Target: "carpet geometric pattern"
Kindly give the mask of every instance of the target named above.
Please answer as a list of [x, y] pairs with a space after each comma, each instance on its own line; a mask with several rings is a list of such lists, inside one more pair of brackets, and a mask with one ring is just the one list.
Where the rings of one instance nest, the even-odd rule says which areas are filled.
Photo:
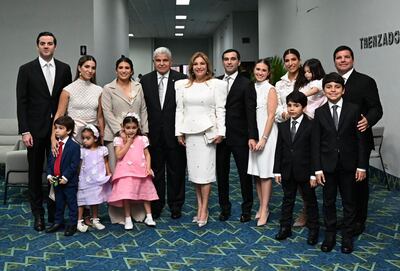
[[[155, 228], [149, 228], [141, 223], [135, 223], [133, 231], [125, 231], [121, 225], [111, 225], [107, 216], [106, 206], [102, 207], [102, 220], [107, 228], [102, 231], [91, 230], [86, 233], [78, 233], [71, 237], [65, 237], [61, 231], [55, 234], [38, 233], [33, 230], [33, 222], [24, 189], [16, 188], [10, 189], [8, 205], [0, 205], [0, 270], [48, 270], [90, 270], [95, 271], [108, 270], [208, 270], [315, 270], [321, 271], [336, 270], [340, 271], [351, 270], [356, 271], [379, 270], [400, 270], [400, 196], [398, 191], [388, 191], [375, 176], [371, 176], [369, 216], [366, 231], [355, 240], [355, 251], [349, 255], [341, 254], [340, 249], [340, 235], [338, 234], [336, 248], [330, 253], [321, 253], [320, 246], [324, 235], [321, 228], [319, 245], [311, 246], [306, 244], [307, 228], [294, 228], [292, 237], [282, 242], [276, 241], [274, 237], [278, 230], [282, 194], [281, 187], [274, 185], [273, 195], [270, 205], [271, 217], [266, 227], [256, 228], [254, 220], [248, 223], [239, 223], [241, 196], [236, 172], [232, 171], [231, 178], [232, 217], [225, 223], [218, 220], [219, 210], [216, 184], [212, 186], [209, 223], [202, 229], [190, 221], [195, 213], [195, 195], [192, 185], [187, 183], [186, 201], [182, 218], [177, 220], [170, 219], [168, 209], [164, 211]], [[0, 194], [4, 192], [4, 180], [0, 180]], [[257, 209], [256, 196], [253, 211]], [[318, 193], [321, 200], [321, 188]], [[296, 210], [301, 207], [297, 203]]]

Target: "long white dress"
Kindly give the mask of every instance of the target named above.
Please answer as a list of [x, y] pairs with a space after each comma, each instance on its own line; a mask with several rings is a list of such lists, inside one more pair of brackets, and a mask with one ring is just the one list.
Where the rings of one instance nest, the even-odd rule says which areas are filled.
[[[255, 152], [249, 151], [249, 156], [248, 169], [247, 173], [251, 175], [258, 176], [261, 178], [270, 178], [274, 177], [273, 172], [274, 161], [275, 151], [277, 140], [278, 131], [276, 123], [274, 121], [272, 128], [265, 146], [263, 150]], [[257, 104], [256, 113], [257, 125], [259, 134], [259, 138], [263, 138], [262, 137], [268, 116], [268, 111], [267, 104], [268, 96], [270, 89], [274, 87], [266, 80], [260, 83], [256, 83], [255, 87], [257, 95]]]
[[199, 83], [194, 83], [188, 87], [188, 79], [177, 81], [175, 85], [177, 105], [176, 114], [176, 136], [185, 135], [187, 161], [188, 175], [190, 181], [199, 184], [206, 184], [216, 181], [216, 145], [210, 141], [216, 136], [225, 136], [225, 107], [227, 92], [227, 86], [226, 82], [216, 79], [211, 79], [205, 82]]

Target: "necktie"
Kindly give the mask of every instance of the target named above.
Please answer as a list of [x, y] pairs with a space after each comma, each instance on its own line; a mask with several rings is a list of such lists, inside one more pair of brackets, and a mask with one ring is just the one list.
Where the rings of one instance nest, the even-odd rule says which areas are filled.
[[227, 83], [227, 89], [229, 93], [230, 87], [230, 80], [233, 79], [229, 76], [227, 76], [226, 78], [225, 76], [225, 80]]
[[338, 105], [333, 105], [332, 107], [333, 111], [332, 115], [334, 124], [336, 129], [337, 131], [338, 129], [338, 124], [339, 120], [338, 119], [338, 115], [337, 111]]
[[297, 122], [298, 121], [294, 120], [292, 122], [291, 130], [290, 128], [291, 138], [291, 139], [293, 143], [296, 133], [296, 126]]
[[158, 86], [159, 90], [159, 97], [161, 108], [163, 108], [164, 92], [164, 80], [165, 76], [161, 76], [161, 78]]
[[53, 78], [51, 74], [51, 70], [50, 69], [51, 65], [50, 63], [46, 63], [45, 66], [45, 77], [48, 87], [50, 94], [52, 94], [53, 87], [54, 81], [53, 83]]
[[61, 141], [60, 143], [59, 141], [58, 154], [55, 161], [54, 166], [54, 176], [60, 176], [61, 174], [61, 168], [60, 170], [62, 155], [63, 149], [62, 147], [64, 143]]

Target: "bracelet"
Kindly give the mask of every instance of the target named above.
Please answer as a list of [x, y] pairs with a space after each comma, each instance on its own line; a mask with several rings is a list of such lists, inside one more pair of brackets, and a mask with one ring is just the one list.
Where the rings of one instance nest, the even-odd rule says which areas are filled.
[[268, 136], [264, 135], [261, 137], [266, 140], [268, 139]]

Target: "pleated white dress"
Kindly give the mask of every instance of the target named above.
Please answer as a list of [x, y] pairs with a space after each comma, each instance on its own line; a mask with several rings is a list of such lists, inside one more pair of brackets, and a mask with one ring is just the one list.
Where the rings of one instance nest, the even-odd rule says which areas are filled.
[[[260, 177], [261, 178], [274, 178], [273, 171], [275, 151], [277, 140], [278, 131], [276, 123], [274, 121], [272, 128], [265, 146], [263, 150], [255, 152], [249, 151], [248, 174]], [[262, 137], [268, 115], [267, 101], [269, 92], [273, 87], [267, 80], [260, 83], [256, 83], [255, 87], [257, 95], [257, 106], [256, 113], [257, 125], [260, 139]]]

